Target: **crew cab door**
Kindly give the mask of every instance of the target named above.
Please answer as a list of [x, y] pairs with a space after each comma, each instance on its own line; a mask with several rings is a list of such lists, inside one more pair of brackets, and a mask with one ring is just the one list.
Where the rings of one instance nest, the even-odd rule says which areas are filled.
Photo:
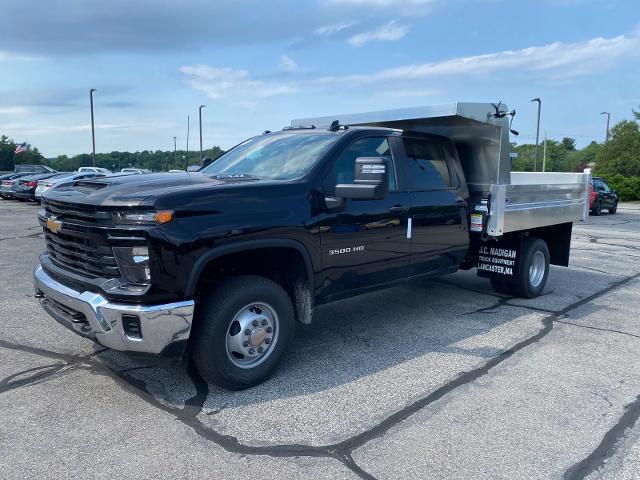
[[402, 137], [403, 150], [402, 163], [410, 190], [411, 206], [409, 213], [411, 224], [411, 250], [410, 269], [412, 276], [433, 272], [445, 272], [456, 268], [467, 252], [469, 240], [467, 221], [467, 199], [463, 197], [461, 185], [462, 179], [458, 178], [453, 167], [455, 147], [442, 137], [426, 136], [422, 138]]
[[332, 212], [324, 213], [320, 223], [320, 231], [324, 280], [324, 296], [339, 298], [352, 291], [391, 281], [406, 276], [410, 252], [410, 242], [407, 238], [407, 216], [410, 205], [409, 192], [399, 190], [398, 174], [391, 151], [389, 139], [385, 136], [366, 136], [354, 140], [338, 155], [323, 181], [323, 192], [326, 197], [334, 196], [335, 185], [353, 183], [355, 159], [361, 157], [385, 157], [389, 173], [389, 194], [382, 200], [365, 200], [345, 199], [343, 207]]

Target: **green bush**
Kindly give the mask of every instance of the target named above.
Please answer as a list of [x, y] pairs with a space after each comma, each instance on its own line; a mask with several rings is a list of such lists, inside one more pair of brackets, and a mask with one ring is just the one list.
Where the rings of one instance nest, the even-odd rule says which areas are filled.
[[626, 177], [620, 174], [616, 174], [612, 176], [605, 176], [605, 178], [612, 189], [614, 189], [618, 195], [621, 201], [629, 201], [640, 200], [640, 176], [632, 176]]

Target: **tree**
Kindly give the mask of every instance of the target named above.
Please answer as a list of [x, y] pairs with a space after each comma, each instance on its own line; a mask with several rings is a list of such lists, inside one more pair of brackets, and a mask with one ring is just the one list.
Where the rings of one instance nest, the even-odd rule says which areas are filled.
[[626, 177], [635, 176], [640, 176], [640, 129], [636, 121], [623, 120], [615, 125], [611, 130], [611, 134], [609, 140], [598, 154], [595, 171], [598, 175], [609, 176], [613, 176], [619, 174]]
[[576, 143], [575, 139], [568, 137], [564, 137], [561, 142], [565, 150], [572, 151], [576, 150], [575, 143]]

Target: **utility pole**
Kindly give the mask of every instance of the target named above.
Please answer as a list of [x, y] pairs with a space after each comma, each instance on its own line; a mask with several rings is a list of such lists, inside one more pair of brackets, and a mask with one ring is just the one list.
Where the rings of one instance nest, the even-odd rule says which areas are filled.
[[602, 115], [607, 115], [607, 120], [606, 131], [605, 142], [606, 144], [609, 140], [610, 136], [610, 112], [601, 112]]
[[178, 165], [177, 164], [177, 151], [176, 136], [173, 137], [174, 143], [174, 164]]
[[199, 130], [200, 150], [200, 162], [202, 165], [203, 155], [203, 151], [202, 130], [202, 108], [206, 107], [206, 105], [200, 105], [199, 110]]
[[544, 147], [543, 152], [543, 164], [542, 171], [545, 172], [546, 170], [546, 165], [547, 145], [547, 132], [545, 131]]
[[95, 168], [96, 165], [95, 142], [95, 136], [94, 113], [94, 106], [93, 93], [97, 90], [93, 88], [90, 91], [90, 103], [91, 119], [92, 141], [92, 164]]
[[540, 117], [541, 111], [541, 99], [539, 98], [535, 98], [530, 101], [533, 102], [538, 102], [537, 119], [536, 142], [535, 152], [534, 167], [534, 172], [537, 171], [538, 152], [539, 142]]
[[187, 120], [188, 120], [187, 125], [187, 130], [186, 147], [186, 151], [185, 170], [186, 170], [188, 166], [189, 145], [190, 122], [190, 118], [188, 115]]

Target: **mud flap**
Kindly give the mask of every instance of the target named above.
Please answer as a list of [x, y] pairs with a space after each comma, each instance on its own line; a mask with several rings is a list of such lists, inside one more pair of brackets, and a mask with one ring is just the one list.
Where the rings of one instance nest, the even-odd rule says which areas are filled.
[[523, 250], [523, 235], [512, 235], [514, 236], [504, 237], [498, 241], [492, 240], [480, 243], [478, 251], [477, 275], [486, 278], [490, 278], [507, 282], [514, 280], [518, 276]]

